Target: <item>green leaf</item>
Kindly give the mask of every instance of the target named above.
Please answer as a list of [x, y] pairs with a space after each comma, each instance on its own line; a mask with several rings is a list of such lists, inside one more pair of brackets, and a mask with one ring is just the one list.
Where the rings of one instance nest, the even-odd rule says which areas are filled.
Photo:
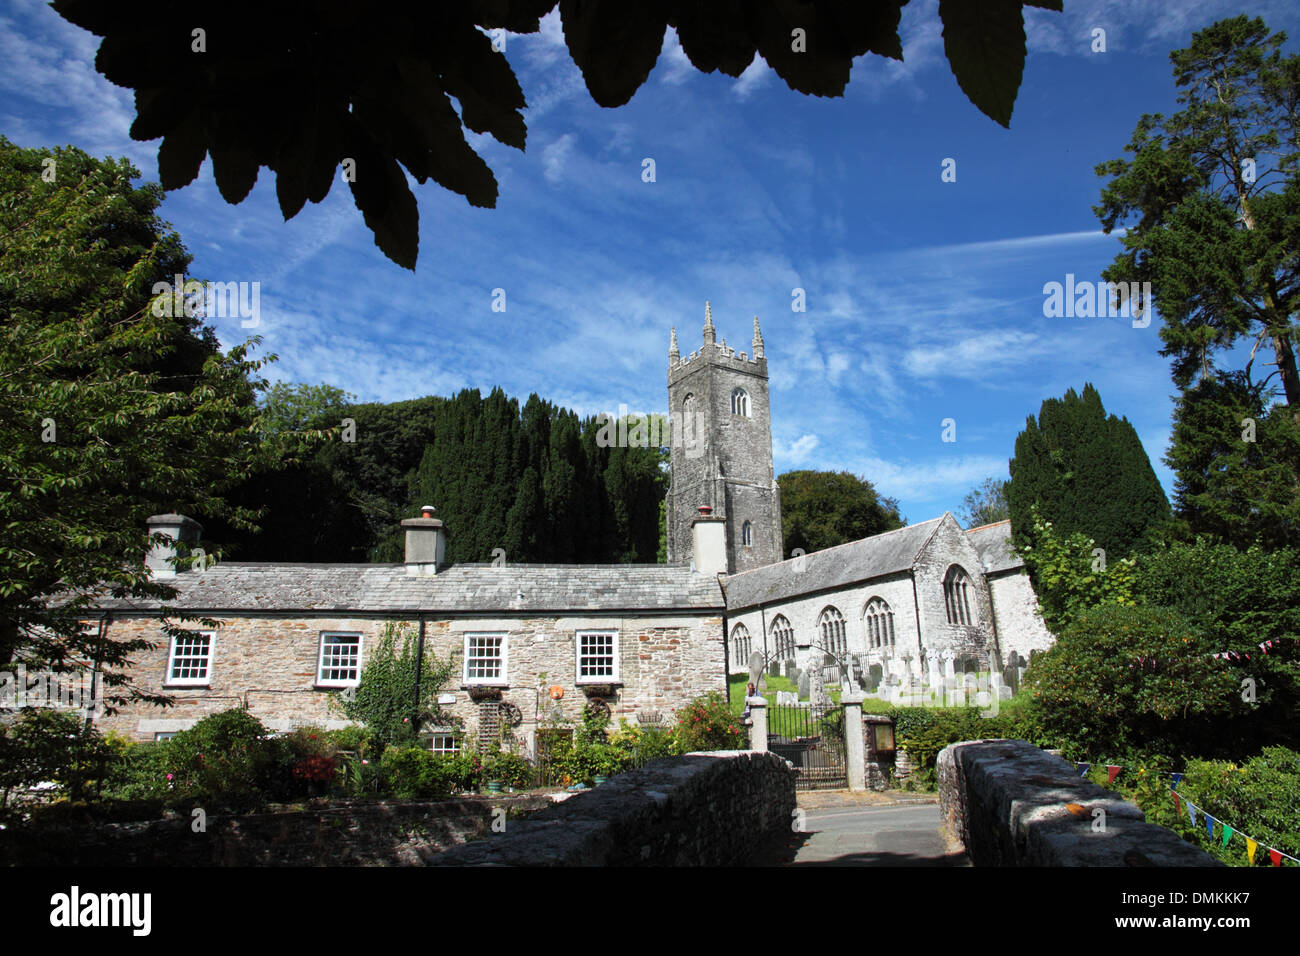
[[981, 111], [1004, 127], [1008, 127], [1021, 81], [1026, 53], [1026, 45], [1021, 0], [982, 0], [978, 4], [966, 0], [940, 0], [939, 7], [945, 50], [952, 71], [963, 91]]

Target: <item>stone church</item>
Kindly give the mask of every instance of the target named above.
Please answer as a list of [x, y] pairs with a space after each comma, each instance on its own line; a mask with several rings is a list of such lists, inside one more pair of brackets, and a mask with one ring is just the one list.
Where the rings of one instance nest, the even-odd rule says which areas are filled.
[[187, 625], [184, 636], [169, 639], [160, 628], [158, 602], [108, 598], [100, 604], [110, 636], [151, 639], [157, 645], [132, 661], [137, 685], [176, 699], [168, 710], [131, 704], [98, 723], [141, 741], [168, 737], [211, 713], [242, 706], [274, 729], [343, 723], [335, 697], [355, 685], [387, 622], [407, 622], [435, 654], [456, 661], [456, 677], [438, 697], [447, 722], [430, 727], [427, 740], [436, 751], [488, 745], [505, 736], [526, 752], [534, 752], [538, 731], [575, 721], [591, 699], [632, 723], [667, 725], [674, 710], [708, 691], [726, 692], [728, 674], [745, 671], [757, 651], [771, 672], [813, 672], [874, 687], [886, 682], [1013, 666], [1050, 642], [1021, 562], [1010, 552], [1007, 522], [964, 531], [950, 515], [819, 552], [787, 558], [783, 552], [780, 494], [773, 470], [767, 362], [757, 317], [749, 354], [719, 341], [707, 303], [702, 348], [683, 356], [672, 330], [668, 372], [670, 420], [680, 425], [672, 443], [666, 565], [533, 565], [445, 563], [446, 528], [432, 508], [402, 522], [407, 543], [404, 563], [353, 565], [233, 562], [177, 571], [176, 541], [196, 540], [201, 529], [184, 515], [156, 515], [148, 524], [170, 540], [146, 558], [155, 575], [178, 589], [171, 608], [220, 623], [218, 627]]

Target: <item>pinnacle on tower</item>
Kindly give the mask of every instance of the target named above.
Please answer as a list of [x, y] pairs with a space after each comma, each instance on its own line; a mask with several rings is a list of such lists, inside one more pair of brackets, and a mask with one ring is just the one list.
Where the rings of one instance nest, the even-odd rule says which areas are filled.
[[754, 317], [753, 346], [753, 358], [758, 359], [764, 357], [764, 344], [757, 315]]
[[705, 309], [706, 319], [703, 334], [704, 341], [706, 345], [714, 345], [716, 342], [716, 332], [712, 320], [710, 303], [706, 300], [706, 311]]
[[680, 355], [675, 328], [674, 326], [671, 330], [669, 356], [674, 362], [680, 360]]

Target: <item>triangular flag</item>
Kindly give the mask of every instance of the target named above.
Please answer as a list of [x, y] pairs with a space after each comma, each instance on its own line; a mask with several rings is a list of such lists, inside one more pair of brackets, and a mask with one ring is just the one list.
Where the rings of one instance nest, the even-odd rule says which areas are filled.
[[1275, 849], [1269, 848], [1269, 854], [1273, 867], [1280, 867], [1282, 857], [1279, 851]]
[[1181, 816], [1181, 803], [1178, 795], [1175, 791], [1172, 794], [1175, 805], [1176, 811]]
[[1247, 837], [1247, 848], [1248, 856], [1252, 866], [1254, 858], [1258, 845], [1257, 841]]
[[1189, 800], [1188, 803], [1189, 816], [1192, 826], [1197, 826], [1197, 821], [1196, 808]]
[[1173, 785], [1174, 789], [1180, 783], [1183, 778], [1184, 774], [1180, 773], [1172, 773]]
[[1226, 824], [1223, 824], [1222, 843], [1222, 847], [1227, 848], [1231, 838], [1235, 831], [1232, 827]]
[[1114, 765], [1107, 765], [1108, 777], [1108, 784], [1113, 783], [1123, 767]]
[[1215, 818], [1207, 812], [1205, 814], [1205, 822], [1208, 836], [1212, 839], [1213, 837], [1213, 829], [1215, 821]]
[[1090, 767], [1089, 763], [1080, 762], [1075, 764], [1080, 777], [1085, 777]]

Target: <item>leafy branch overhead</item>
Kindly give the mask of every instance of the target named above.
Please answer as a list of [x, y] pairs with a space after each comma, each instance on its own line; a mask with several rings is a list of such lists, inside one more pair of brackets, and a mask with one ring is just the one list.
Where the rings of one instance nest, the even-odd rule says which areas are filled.
[[[191, 184], [209, 154], [220, 195], [235, 205], [249, 194], [263, 165], [275, 172], [277, 197], [285, 220], [326, 197], [342, 165], [357, 205], [385, 256], [413, 270], [418, 255], [418, 210], [404, 173], [422, 184], [430, 179], [481, 207], [494, 207], [499, 187], [491, 169], [466, 141], [465, 128], [523, 151], [526, 142], [525, 97], [505, 54], [485, 31], [533, 34], [557, 0], [461, 0], [455, 3], [397, 0], [375, 6], [340, 0], [301, 4], [220, 0], [51, 0], [62, 17], [103, 38], [95, 65], [111, 82], [136, 90], [136, 117], [130, 133], [137, 140], [159, 139], [159, 179], [166, 190]], [[648, 77], [660, 54], [668, 26], [675, 28], [684, 51], [696, 69], [738, 77], [758, 54], [798, 93], [842, 96], [855, 58], [869, 52], [902, 61], [899, 21], [906, 0], [720, 0], [706, 4], [682, 0], [558, 0], [565, 41], [595, 103], [610, 108], [626, 104]], [[1061, 10], [1061, 0], [981, 0], [939, 0], [946, 56], [961, 88], [978, 108], [1003, 126], [1008, 125], [1021, 79], [1026, 50], [1022, 6]]]

